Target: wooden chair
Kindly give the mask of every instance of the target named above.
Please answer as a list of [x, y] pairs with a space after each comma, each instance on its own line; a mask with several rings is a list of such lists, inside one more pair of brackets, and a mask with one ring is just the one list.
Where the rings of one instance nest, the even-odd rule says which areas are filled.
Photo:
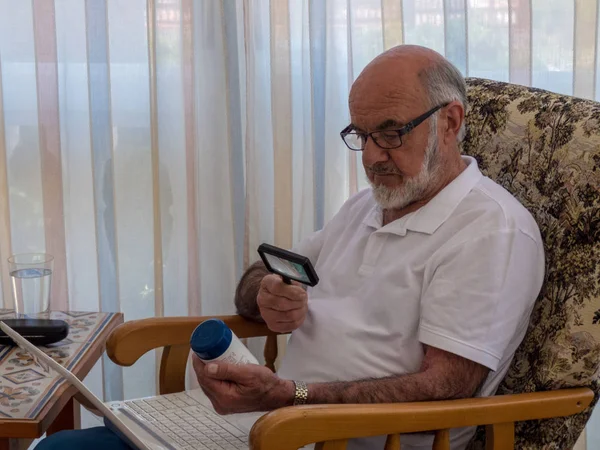
[[[322, 450], [345, 449], [345, 439], [373, 435], [389, 435], [386, 450], [399, 449], [399, 434], [420, 431], [437, 431], [434, 450], [449, 449], [449, 428], [487, 424], [491, 439], [490, 449], [500, 450], [513, 448], [514, 422], [576, 414], [588, 407], [594, 396], [590, 389], [580, 388], [525, 394], [440, 402], [368, 405], [323, 405], [290, 407], [271, 412], [257, 422], [251, 433], [252, 448], [263, 450], [295, 450], [309, 443], [324, 442]], [[114, 331], [107, 344], [108, 355], [116, 364], [129, 367], [148, 351], [163, 347], [159, 381], [160, 394], [184, 391], [185, 385], [185, 371], [190, 349], [188, 341], [194, 328], [206, 318], [200, 317], [175, 317], [146, 319], [127, 322]], [[272, 369], [277, 355], [276, 335], [264, 325], [247, 321], [239, 316], [218, 316], [241, 338], [266, 336], [265, 353], [266, 365]]]
[[[600, 248], [600, 104], [529, 88], [485, 80], [468, 79], [468, 91], [471, 108], [467, 117], [468, 131], [463, 150], [477, 159], [483, 172], [512, 192], [534, 215], [541, 229], [547, 251], [547, 273], [545, 283], [534, 310], [528, 332], [497, 395], [493, 397], [437, 402], [364, 405], [313, 405], [283, 408], [266, 414], [253, 427], [250, 438], [252, 448], [262, 450], [291, 450], [315, 442], [321, 450], [345, 450], [347, 439], [366, 436], [388, 435], [385, 450], [400, 449], [400, 434], [418, 432], [435, 432], [434, 450], [449, 449], [449, 430], [456, 427], [479, 426], [478, 432], [469, 445], [469, 449], [505, 450], [513, 448], [535, 450], [572, 448], [590, 416], [599, 389], [600, 341], [600, 287], [597, 268]], [[149, 350], [163, 348], [160, 372], [160, 394], [183, 391], [190, 334], [204, 318], [156, 318], [127, 322], [114, 331], [107, 344], [109, 357], [119, 365], [130, 366]], [[277, 354], [276, 335], [263, 325], [249, 322], [238, 316], [221, 317], [240, 338], [266, 336], [265, 362], [272, 370]]]

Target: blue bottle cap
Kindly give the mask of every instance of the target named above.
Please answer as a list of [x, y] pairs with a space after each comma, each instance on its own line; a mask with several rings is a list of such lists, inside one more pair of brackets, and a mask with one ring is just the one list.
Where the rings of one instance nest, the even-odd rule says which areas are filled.
[[222, 355], [230, 346], [232, 339], [232, 332], [228, 326], [221, 320], [217, 319], [208, 319], [197, 326], [192, 335], [190, 341], [190, 345], [193, 351], [203, 360], [212, 360]]

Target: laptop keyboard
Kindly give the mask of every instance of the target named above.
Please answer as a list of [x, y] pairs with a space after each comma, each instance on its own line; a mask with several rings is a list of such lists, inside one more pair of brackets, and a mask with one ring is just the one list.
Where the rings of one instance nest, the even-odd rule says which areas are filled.
[[142, 399], [126, 401], [123, 403], [136, 414], [134, 418], [144, 428], [174, 449], [215, 450], [235, 450], [248, 448], [247, 434], [234, 427], [221, 417], [206, 408], [193, 398], [183, 392]]

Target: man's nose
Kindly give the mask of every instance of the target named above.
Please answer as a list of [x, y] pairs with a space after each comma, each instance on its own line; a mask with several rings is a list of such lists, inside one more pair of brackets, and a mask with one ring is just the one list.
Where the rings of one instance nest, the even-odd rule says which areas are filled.
[[363, 151], [363, 165], [371, 166], [377, 163], [386, 162], [390, 160], [390, 156], [388, 151], [378, 146], [370, 136], [366, 142]]

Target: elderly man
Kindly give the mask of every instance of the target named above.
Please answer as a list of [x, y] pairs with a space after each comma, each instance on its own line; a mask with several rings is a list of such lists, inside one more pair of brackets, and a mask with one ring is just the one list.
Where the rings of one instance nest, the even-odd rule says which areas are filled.
[[[372, 188], [352, 196], [324, 228], [301, 242], [294, 250], [310, 258], [321, 280], [318, 286], [305, 290], [298, 285], [288, 285], [258, 262], [249, 268], [239, 283], [235, 301], [239, 313], [249, 319], [263, 321], [274, 331], [292, 333], [280, 371], [275, 375], [262, 366], [193, 362], [198, 381], [219, 413], [266, 411], [298, 403], [379, 403], [453, 399], [494, 394], [524, 336], [532, 307], [541, 287], [544, 273], [544, 251], [538, 228], [530, 214], [508, 192], [481, 174], [474, 159], [459, 154], [459, 142], [463, 138], [466, 101], [464, 78], [446, 59], [431, 50], [414, 46], [398, 46], [377, 57], [364, 70], [351, 88], [349, 101], [351, 124], [341, 132], [343, 140], [351, 150], [362, 151], [362, 161]], [[419, 434], [403, 437], [403, 448], [417, 449], [431, 448], [433, 437]], [[383, 449], [382, 437], [352, 440], [350, 448]], [[452, 432], [452, 449], [464, 449], [473, 431], [467, 429]], [[85, 441], [84, 432], [56, 437], [69, 445]]]

